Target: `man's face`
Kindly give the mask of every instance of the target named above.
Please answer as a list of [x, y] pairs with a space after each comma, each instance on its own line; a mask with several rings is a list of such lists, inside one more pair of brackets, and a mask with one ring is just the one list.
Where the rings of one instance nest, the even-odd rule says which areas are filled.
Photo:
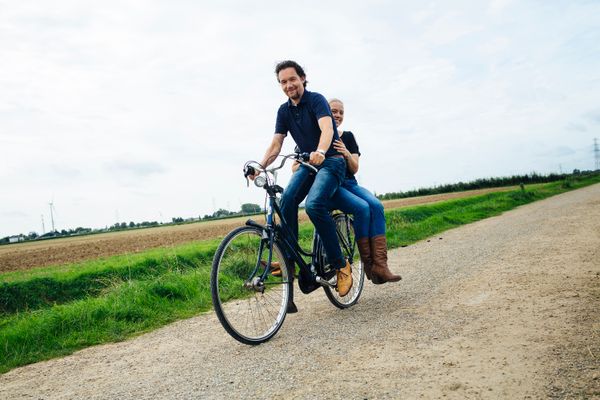
[[296, 71], [293, 67], [289, 67], [280, 71], [278, 74], [278, 79], [280, 83], [282, 89], [286, 95], [288, 97], [292, 100], [295, 101], [299, 100], [302, 96], [304, 92], [304, 83], [305, 79], [299, 76]]

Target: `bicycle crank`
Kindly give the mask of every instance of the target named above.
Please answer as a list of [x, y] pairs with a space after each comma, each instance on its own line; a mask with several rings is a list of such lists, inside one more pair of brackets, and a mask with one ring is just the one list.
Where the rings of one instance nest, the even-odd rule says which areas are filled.
[[265, 286], [263, 281], [261, 281], [260, 277], [255, 277], [250, 281], [246, 281], [243, 286], [247, 289], [256, 291], [257, 292], [264, 293], [265, 289]]

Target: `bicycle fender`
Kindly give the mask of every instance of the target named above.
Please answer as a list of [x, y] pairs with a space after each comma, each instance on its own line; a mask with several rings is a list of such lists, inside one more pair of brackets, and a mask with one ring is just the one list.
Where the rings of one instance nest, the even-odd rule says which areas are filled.
[[248, 219], [245, 224], [245, 225], [255, 227], [259, 229], [263, 230], [267, 229], [263, 225], [259, 224], [253, 220], [252, 219]]

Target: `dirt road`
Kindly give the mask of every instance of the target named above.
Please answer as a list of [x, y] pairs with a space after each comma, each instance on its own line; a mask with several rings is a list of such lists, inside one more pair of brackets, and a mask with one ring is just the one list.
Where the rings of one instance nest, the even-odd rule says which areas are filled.
[[243, 346], [227, 336], [212, 313], [179, 322], [129, 341], [87, 349], [65, 358], [24, 367], [0, 376], [0, 399], [146, 399], [235, 398], [454, 399], [600, 398], [600, 207], [600, 184], [541, 201], [391, 252], [391, 267], [405, 278], [398, 284], [378, 286], [367, 284], [360, 302], [352, 309], [341, 311], [331, 306], [320, 291], [298, 298], [299, 314], [289, 315], [281, 331], [272, 341], [257, 347]]

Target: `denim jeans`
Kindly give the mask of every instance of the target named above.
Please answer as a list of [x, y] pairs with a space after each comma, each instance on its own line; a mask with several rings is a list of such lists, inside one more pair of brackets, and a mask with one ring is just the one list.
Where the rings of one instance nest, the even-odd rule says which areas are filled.
[[298, 236], [298, 206], [306, 196], [306, 212], [322, 240], [327, 257], [335, 268], [341, 268], [346, 265], [338, 241], [335, 224], [329, 212], [329, 204], [331, 199], [344, 179], [346, 164], [344, 159], [340, 157], [329, 157], [318, 167], [320, 171], [316, 174], [306, 167], [300, 166], [293, 175], [281, 198], [281, 209], [283, 218], [297, 240]]
[[386, 224], [383, 205], [370, 191], [358, 185], [356, 179], [345, 179], [341, 186], [335, 194], [330, 203], [330, 208], [337, 209], [354, 216], [354, 227], [356, 239], [369, 238], [384, 234], [386, 230]]

